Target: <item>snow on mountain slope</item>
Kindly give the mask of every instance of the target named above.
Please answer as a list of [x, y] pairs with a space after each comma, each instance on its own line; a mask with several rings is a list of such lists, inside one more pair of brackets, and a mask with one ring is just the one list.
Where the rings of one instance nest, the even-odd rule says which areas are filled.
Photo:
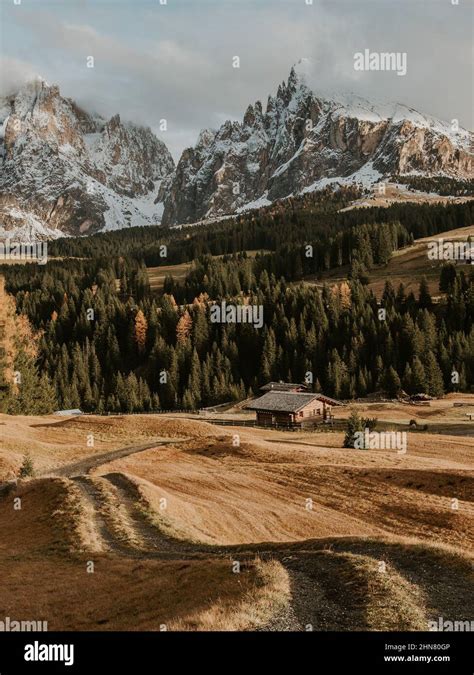
[[179, 160], [165, 203], [163, 224], [188, 223], [243, 210], [309, 189], [317, 189], [333, 183], [358, 183], [369, 185], [388, 175], [416, 173], [467, 178], [473, 175], [473, 134], [463, 129], [455, 130], [450, 125], [402, 105], [369, 101], [356, 95], [330, 91], [320, 92], [309, 61], [302, 61], [292, 69], [288, 81], [280, 85], [275, 96], [269, 96], [265, 113], [260, 102], [249, 106], [241, 123], [228, 121], [218, 130], [200, 136], [195, 147], [186, 149]]
[[473, 176], [473, 134], [405, 106], [368, 100], [354, 94], [320, 90], [311, 63], [303, 60], [292, 69], [287, 82], [282, 83], [274, 96], [269, 96], [265, 110], [259, 101], [248, 107], [242, 122], [226, 122], [218, 129], [202, 130], [194, 147], [185, 149], [176, 167], [165, 145], [149, 129], [123, 122], [117, 114], [108, 121], [83, 111], [74, 101], [62, 97], [58, 89], [37, 78], [14, 95], [0, 100], [0, 238], [3, 233], [44, 237], [89, 234], [99, 231], [162, 222], [167, 225], [186, 224], [219, 217], [268, 204], [278, 199], [335, 184], [360, 184], [367, 187], [388, 176], [408, 174], [449, 176], [464, 179]]
[[156, 223], [161, 220], [163, 206], [154, 202], [162, 184], [174, 169], [174, 162], [167, 148], [149, 129], [122, 122], [117, 114], [108, 121], [85, 112], [71, 100], [62, 97], [58, 88], [38, 79], [24, 86], [16, 95], [0, 100], [0, 236], [7, 231], [10, 237], [19, 236], [42, 237], [88, 234], [101, 230]]

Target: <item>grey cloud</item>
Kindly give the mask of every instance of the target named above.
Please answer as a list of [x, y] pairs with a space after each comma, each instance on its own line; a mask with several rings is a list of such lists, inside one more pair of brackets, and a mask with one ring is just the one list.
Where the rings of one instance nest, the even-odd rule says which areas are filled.
[[[152, 7], [149, 3], [129, 3], [133, 8], [126, 34], [115, 15], [105, 25], [99, 4], [88, 3], [78, 17], [64, 16], [60, 8], [47, 12], [38, 6], [15, 13], [15, 30], [24, 32], [32, 49], [27, 59], [47, 80], [58, 83], [64, 93], [88, 108], [109, 116], [116, 113], [157, 129], [160, 118], [168, 119], [168, 131], [162, 136], [176, 158], [184, 146], [193, 144], [201, 128], [218, 126], [225, 118], [240, 119], [249, 103], [260, 100], [265, 104], [267, 98], [288, 75], [290, 67], [302, 57], [311, 58], [316, 68], [315, 88], [350, 89], [369, 98], [397, 100], [444, 119], [458, 118], [463, 126], [472, 127], [472, 64], [470, 21], [473, 12], [468, 2], [455, 7], [445, 0], [432, 0], [428, 11], [425, 3], [379, 0], [317, 2], [308, 7], [302, 0], [208, 1], [189, 3], [170, 0], [167, 8]], [[353, 67], [353, 54], [366, 48], [384, 51], [408, 51], [408, 74], [398, 78], [392, 73], [357, 73]], [[94, 55], [95, 69], [85, 69], [85, 57]], [[241, 69], [232, 69], [232, 58], [235, 54], [241, 58]], [[8, 57], [22, 59], [10, 45]]]

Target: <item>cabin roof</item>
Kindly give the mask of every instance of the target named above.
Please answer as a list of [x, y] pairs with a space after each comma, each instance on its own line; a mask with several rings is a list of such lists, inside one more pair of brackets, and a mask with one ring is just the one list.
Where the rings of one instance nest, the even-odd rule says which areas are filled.
[[288, 392], [272, 391], [265, 394], [247, 406], [247, 409], [256, 410], [278, 412], [296, 412], [302, 409], [314, 401], [319, 400], [319, 395], [312, 393], [302, 393]]
[[321, 401], [328, 404], [328, 405], [335, 406], [345, 406], [346, 404], [341, 401], [337, 400], [325, 395], [325, 394], [320, 393], [316, 395]]
[[302, 388], [306, 390], [308, 389], [307, 385], [299, 383], [272, 382], [270, 382], [260, 388], [260, 391], [266, 392], [273, 391], [290, 391], [298, 388]]
[[330, 406], [344, 406], [344, 403], [320, 393], [282, 391], [274, 390], [266, 393], [245, 407], [246, 409], [276, 412], [297, 412], [315, 400], [317, 400]]

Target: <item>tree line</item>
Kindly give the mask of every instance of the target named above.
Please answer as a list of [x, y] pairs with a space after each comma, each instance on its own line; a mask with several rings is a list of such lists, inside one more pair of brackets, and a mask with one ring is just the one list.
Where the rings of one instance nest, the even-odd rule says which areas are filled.
[[[205, 256], [196, 262], [181, 288], [159, 294], [151, 293], [145, 266], [134, 259], [120, 258], [105, 263], [101, 260], [69, 260], [50, 262], [47, 267], [11, 266], [4, 268], [8, 292], [15, 296], [17, 314], [27, 317], [37, 336], [38, 345], [34, 376], [51, 385], [54, 396], [50, 407], [83, 409], [87, 411], [137, 412], [155, 409], [195, 408], [244, 398], [258, 392], [258, 387], [270, 380], [307, 381], [312, 389], [345, 400], [381, 390], [394, 397], [402, 388], [409, 393], [425, 392], [436, 397], [448, 391], [471, 390], [474, 371], [474, 298], [473, 273], [451, 265], [444, 267], [440, 280], [447, 295], [445, 302], [434, 304], [424, 280], [416, 295], [387, 281], [381, 302], [357, 276], [334, 286], [291, 282], [273, 272], [269, 260], [237, 255], [224, 260]], [[211, 323], [210, 304], [224, 299], [229, 303], [248, 303], [263, 306], [264, 325], [260, 331], [248, 323]], [[34, 391], [33, 385], [15, 410], [30, 411], [28, 396]]]

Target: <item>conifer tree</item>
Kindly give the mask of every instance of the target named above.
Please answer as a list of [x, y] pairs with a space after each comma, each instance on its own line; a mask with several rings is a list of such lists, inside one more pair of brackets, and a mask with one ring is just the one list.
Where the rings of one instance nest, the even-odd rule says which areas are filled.
[[35, 415], [42, 415], [49, 414], [57, 408], [57, 403], [55, 391], [46, 373], [39, 373], [33, 357], [29, 356], [21, 347], [14, 362], [14, 374], [15, 380], [10, 387], [10, 391], [7, 401], [7, 413], [12, 414]]
[[424, 359], [426, 382], [427, 392], [432, 396], [439, 397], [444, 394], [444, 385], [442, 372], [433, 353], [430, 351], [425, 356], [425, 361]]
[[395, 398], [399, 394], [401, 387], [401, 382], [397, 372], [393, 367], [394, 366], [390, 366], [386, 371], [384, 380], [385, 388], [390, 398]]
[[350, 415], [347, 421], [346, 433], [344, 440], [344, 447], [349, 448], [354, 448], [355, 444], [356, 437], [356, 433], [364, 431], [363, 427], [363, 423], [357, 411], [353, 411]]
[[146, 348], [148, 323], [142, 310], [140, 308], [135, 316], [135, 327], [134, 336], [138, 351], [139, 354], [143, 354]]
[[179, 320], [177, 326], [176, 330], [177, 342], [180, 344], [184, 344], [190, 336], [193, 324], [192, 318], [187, 310], [186, 310]]
[[423, 277], [420, 283], [419, 288], [419, 296], [418, 303], [420, 308], [427, 308], [431, 307], [432, 303], [432, 299], [429, 290], [428, 283], [426, 277]]
[[413, 360], [411, 365], [412, 377], [412, 394], [423, 393], [426, 391], [426, 380], [425, 371], [423, 366], [419, 358], [416, 355]]

